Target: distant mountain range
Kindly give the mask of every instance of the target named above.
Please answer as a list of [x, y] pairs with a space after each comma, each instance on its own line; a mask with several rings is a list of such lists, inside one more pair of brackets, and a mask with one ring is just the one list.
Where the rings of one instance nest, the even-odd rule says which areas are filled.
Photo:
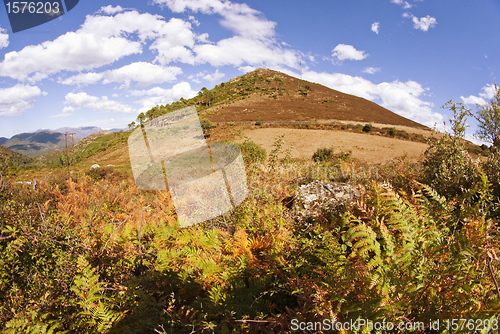
[[[65, 127], [54, 130], [50, 130], [42, 129], [32, 133], [23, 133], [15, 135], [10, 138], [0, 137], [0, 145], [10, 149], [11, 150], [32, 158], [42, 154], [50, 152], [59, 149], [65, 149], [66, 144], [64, 133], [68, 133], [68, 147], [70, 147], [72, 143], [72, 138], [70, 134], [73, 133], [73, 143], [75, 144], [80, 140], [92, 134], [101, 132], [105, 130], [99, 127], [89, 126], [91, 127], [81, 127], [77, 128]], [[105, 131], [113, 132], [119, 131], [122, 129], [112, 129]]]

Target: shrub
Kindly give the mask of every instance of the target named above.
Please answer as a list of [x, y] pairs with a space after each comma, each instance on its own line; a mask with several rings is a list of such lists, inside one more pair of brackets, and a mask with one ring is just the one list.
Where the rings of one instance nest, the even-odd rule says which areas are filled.
[[471, 188], [477, 178], [475, 169], [472, 160], [465, 150], [464, 146], [457, 139], [446, 136], [436, 142], [431, 144], [424, 154], [423, 171], [424, 182], [437, 190], [439, 194], [449, 199], [460, 197], [464, 194], [465, 190]]
[[244, 160], [247, 165], [254, 163], [261, 162], [265, 161], [266, 157], [266, 153], [265, 149], [260, 146], [252, 141], [246, 139], [243, 143], [237, 144], [240, 148], [242, 152], [242, 155]]
[[235, 126], [235, 123], [233, 122], [229, 122], [228, 125], [231, 126]]
[[492, 194], [493, 198], [490, 210], [492, 217], [500, 217], [500, 151], [493, 147], [492, 153], [488, 155], [488, 160], [483, 163], [482, 167], [488, 179], [492, 186]]
[[395, 136], [397, 135], [397, 129], [395, 127], [391, 127], [393, 128], [390, 128], [389, 132], [390, 136], [394, 137]]
[[200, 123], [203, 130], [204, 129], [209, 129], [217, 127], [209, 120], [207, 119], [201, 119]]
[[399, 136], [405, 139], [409, 139], [410, 137], [409, 133], [404, 130], [400, 130], [402, 131], [399, 131]]
[[367, 124], [363, 127], [362, 131], [367, 133], [371, 131], [373, 126], [371, 125], [373, 124]]
[[333, 149], [327, 148], [318, 148], [314, 154], [313, 153], [312, 159], [317, 162], [324, 162], [328, 161], [333, 158]]
[[342, 151], [338, 153], [334, 153], [333, 149], [327, 148], [320, 148], [316, 150], [316, 151], [313, 155], [312, 159], [317, 162], [331, 162], [338, 163], [343, 162], [347, 160], [351, 157], [352, 153], [352, 151], [348, 151], [346, 152]]
[[109, 179], [111, 176], [117, 178], [120, 174], [120, 173], [112, 167], [104, 167], [100, 168], [95, 168], [91, 169], [84, 174], [88, 175], [93, 181], [97, 181], [105, 179]]
[[262, 125], [263, 120], [264, 119], [260, 118], [256, 120], [255, 125], [259, 126]]

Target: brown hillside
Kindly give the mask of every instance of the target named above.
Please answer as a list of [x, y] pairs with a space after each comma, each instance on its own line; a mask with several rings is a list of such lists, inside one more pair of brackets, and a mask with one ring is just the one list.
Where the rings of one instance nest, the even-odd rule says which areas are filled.
[[[307, 96], [302, 95], [298, 89], [299, 80], [283, 73], [266, 69], [258, 69], [242, 76], [231, 79], [228, 84], [236, 83], [244, 78], [251, 78], [257, 75], [272, 79], [276, 77], [283, 79], [283, 84], [278, 85], [274, 80], [270, 82], [260, 81], [252, 91], [243, 99], [218, 103], [201, 113], [213, 122], [233, 122], [254, 121], [258, 119], [265, 121], [298, 121], [331, 120], [364, 122], [406, 126], [429, 129], [423, 125], [398, 115], [375, 103], [359, 97], [342, 93], [319, 84], [300, 80], [302, 92], [307, 92]], [[305, 89], [307, 84], [311, 89]]]

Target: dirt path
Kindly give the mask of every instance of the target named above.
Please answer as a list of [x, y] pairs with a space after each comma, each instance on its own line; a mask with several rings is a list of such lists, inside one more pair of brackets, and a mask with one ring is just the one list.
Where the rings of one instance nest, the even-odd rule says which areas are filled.
[[414, 161], [419, 159], [428, 146], [422, 143], [393, 139], [376, 135], [352, 133], [344, 131], [316, 130], [276, 128], [262, 128], [243, 131], [243, 134], [256, 143], [262, 146], [269, 153], [272, 148], [272, 145], [279, 135], [285, 134], [284, 139], [286, 143], [285, 148], [290, 144], [293, 146], [292, 153], [292, 157], [307, 158], [311, 158], [314, 152], [319, 148], [333, 148], [335, 153], [352, 150], [353, 157], [369, 163], [378, 163], [387, 162], [397, 157], [407, 154], [409, 159]]

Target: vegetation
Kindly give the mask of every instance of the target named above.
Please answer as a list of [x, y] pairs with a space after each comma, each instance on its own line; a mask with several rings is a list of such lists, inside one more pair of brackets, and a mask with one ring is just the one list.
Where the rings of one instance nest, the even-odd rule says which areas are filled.
[[495, 94], [494, 99], [489, 102], [489, 104], [483, 105], [477, 105], [477, 109], [476, 114], [474, 114], [468, 110], [468, 114], [475, 118], [479, 123], [477, 134], [479, 138], [489, 142], [498, 147], [500, 147], [500, 89], [495, 83]]
[[372, 124], [367, 124], [363, 127], [362, 131], [367, 133], [371, 131], [373, 127]]
[[[445, 106], [453, 110], [452, 133], [431, 141], [423, 161], [413, 165], [403, 158], [386, 166], [378, 166], [375, 176], [360, 178], [355, 173], [372, 167], [352, 159], [347, 153], [336, 154], [326, 147], [314, 153], [314, 163], [291, 158], [283, 136], [277, 138], [267, 160], [263, 149], [248, 140], [239, 145], [245, 160], [250, 194], [236, 209], [220, 217], [183, 229], [178, 226], [173, 202], [168, 192], [141, 190], [126, 176], [109, 168], [75, 175], [72, 180], [61, 177], [41, 179], [34, 190], [0, 174], [0, 332], [9, 333], [291, 333], [291, 319], [314, 322], [329, 319], [345, 322], [362, 318], [373, 321], [425, 323], [439, 319], [497, 319], [500, 306], [499, 220], [500, 186], [500, 153], [494, 146], [484, 162], [471, 159], [462, 141], [468, 114], [463, 105], [451, 103]], [[307, 224], [298, 221], [284, 203], [301, 185], [315, 179], [351, 183], [362, 190], [357, 198], [340, 210], [316, 216]], [[278, 90], [280, 81], [255, 80], [254, 87], [274, 84]], [[128, 139], [126, 132], [107, 139], [108, 144]], [[84, 146], [93, 153], [101, 149], [97, 141]], [[318, 170], [338, 171], [342, 173], [313, 174]], [[288, 175], [287, 168], [298, 172]], [[253, 89], [248, 82], [243, 89]]]
[[240, 147], [244, 161], [248, 165], [256, 163], [264, 162], [266, 158], [266, 152], [263, 148], [247, 138], [242, 144], [236, 144]]

